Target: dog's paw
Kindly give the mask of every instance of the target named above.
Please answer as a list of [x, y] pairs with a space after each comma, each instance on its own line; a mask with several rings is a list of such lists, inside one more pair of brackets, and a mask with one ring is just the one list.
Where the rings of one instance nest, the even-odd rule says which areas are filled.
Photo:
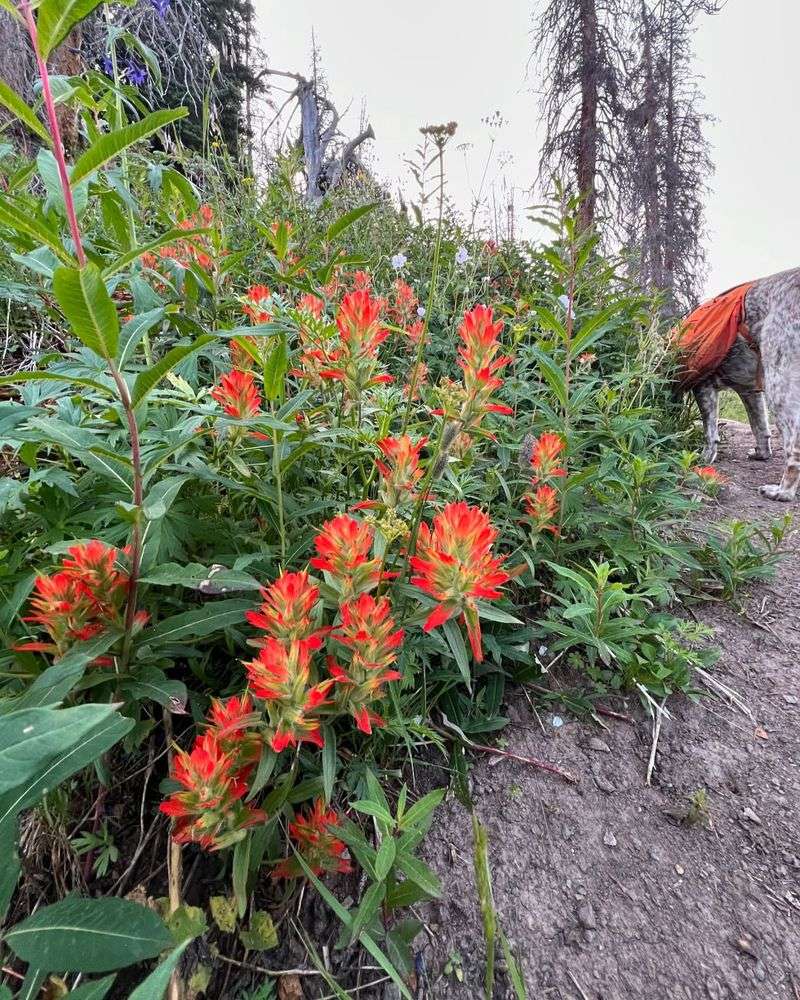
[[760, 487], [760, 494], [773, 501], [786, 502], [794, 501], [795, 495], [794, 491], [784, 489], [780, 484], [768, 484]]
[[770, 452], [764, 452], [758, 449], [754, 449], [749, 451], [747, 456], [748, 460], [753, 461], [766, 462], [770, 460], [772, 456]]

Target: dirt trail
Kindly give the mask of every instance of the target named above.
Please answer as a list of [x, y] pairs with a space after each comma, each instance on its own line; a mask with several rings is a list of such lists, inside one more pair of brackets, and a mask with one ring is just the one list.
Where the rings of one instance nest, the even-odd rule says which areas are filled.
[[[564, 716], [565, 725], [554, 729], [552, 714], [534, 716], [521, 696], [508, 710], [514, 722], [504, 733], [510, 750], [551, 760], [582, 776], [575, 788], [512, 761], [481, 757], [472, 772], [476, 809], [489, 834], [495, 899], [502, 923], [524, 970], [530, 998], [543, 1000], [800, 1000], [800, 560], [796, 551], [783, 561], [773, 582], [753, 588], [745, 604], [754, 625], [725, 605], [711, 603], [695, 609], [699, 619], [714, 627], [723, 655], [713, 673], [744, 696], [753, 718], [713, 698], [674, 701], [662, 729], [652, 787], [644, 785], [651, 744], [651, 723], [632, 699], [629, 706], [635, 725], [608, 719], [608, 732]], [[456, 801], [447, 803], [428, 837], [429, 859], [444, 880], [446, 898], [426, 913], [434, 945], [427, 953], [428, 996], [440, 1000], [476, 1000], [483, 995], [484, 946], [472, 867], [472, 836], [469, 815]], [[760, 498], [757, 485], [780, 479], [780, 457], [766, 465], [745, 460], [752, 439], [744, 426], [728, 423], [718, 466], [732, 480], [715, 515], [769, 521], [787, 510]], [[706, 789], [713, 828], [683, 825], [669, 815], [700, 788]], [[446, 976], [442, 966], [457, 952], [459, 956]], [[494, 997], [515, 996], [498, 984]]]

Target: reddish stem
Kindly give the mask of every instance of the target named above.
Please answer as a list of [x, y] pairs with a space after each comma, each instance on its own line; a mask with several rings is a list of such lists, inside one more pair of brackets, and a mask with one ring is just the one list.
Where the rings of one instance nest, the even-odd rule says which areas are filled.
[[87, 261], [83, 248], [67, 168], [55, 104], [50, 84], [48, 69], [40, 51], [36, 21], [28, 0], [22, 0], [21, 8], [28, 30], [42, 83], [44, 104], [53, 141], [53, 150], [57, 165], [65, 203], [66, 212], [79, 266], [84, 267]]

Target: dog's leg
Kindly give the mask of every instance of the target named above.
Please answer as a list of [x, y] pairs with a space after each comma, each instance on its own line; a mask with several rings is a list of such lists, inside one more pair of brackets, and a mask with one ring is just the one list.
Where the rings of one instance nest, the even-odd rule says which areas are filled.
[[708, 381], [695, 386], [692, 391], [699, 408], [703, 424], [706, 442], [706, 446], [703, 452], [703, 461], [713, 463], [716, 457], [718, 441], [718, 391], [712, 382]]
[[764, 323], [761, 339], [761, 346], [767, 395], [776, 425], [781, 434], [786, 464], [780, 483], [761, 486], [761, 493], [769, 499], [787, 502], [795, 500], [800, 482], [800, 284], [793, 282], [772, 302], [770, 313]]
[[755, 439], [756, 448], [748, 453], [748, 459], [759, 461], [768, 461], [772, 454], [770, 429], [765, 397], [763, 392], [753, 390], [737, 389], [737, 393], [742, 401], [747, 412], [749, 423]]

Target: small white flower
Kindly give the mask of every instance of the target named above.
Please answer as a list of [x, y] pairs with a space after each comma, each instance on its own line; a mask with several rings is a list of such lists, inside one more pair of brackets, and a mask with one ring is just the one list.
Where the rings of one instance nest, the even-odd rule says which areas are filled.
[[417, 316], [423, 319], [426, 313], [426, 310], [424, 306], [419, 306], [417, 310]]
[[558, 300], [565, 312], [568, 308], [569, 304], [569, 299], [566, 294], [562, 294]]
[[469, 262], [470, 256], [466, 247], [462, 245], [457, 251], [455, 257], [455, 261], [458, 265], [462, 266]]
[[403, 253], [398, 253], [391, 257], [391, 264], [393, 268], [397, 271], [401, 271], [406, 264], [408, 259]]

